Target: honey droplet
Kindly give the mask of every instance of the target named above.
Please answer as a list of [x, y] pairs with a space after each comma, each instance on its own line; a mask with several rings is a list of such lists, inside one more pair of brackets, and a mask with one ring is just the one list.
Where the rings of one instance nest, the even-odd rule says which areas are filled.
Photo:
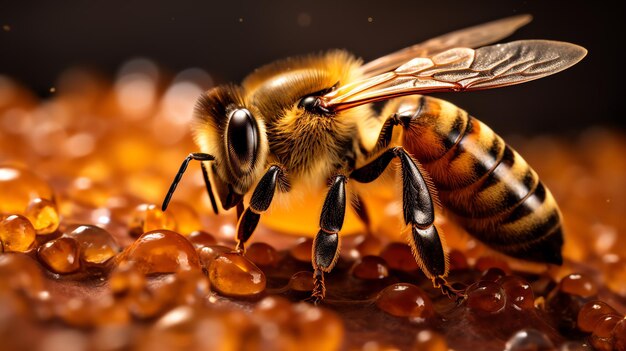
[[87, 264], [98, 265], [105, 263], [119, 252], [120, 248], [111, 234], [107, 231], [99, 227], [91, 225], [80, 225], [67, 234], [67, 236], [75, 239], [78, 243], [80, 248], [81, 260]]
[[598, 290], [597, 285], [593, 282], [591, 278], [585, 275], [581, 274], [570, 274], [562, 279], [559, 285], [560, 290], [565, 293], [578, 296], [585, 298], [591, 297], [597, 295]]
[[495, 282], [482, 280], [470, 285], [467, 289], [467, 307], [474, 311], [481, 313], [495, 313], [500, 311], [504, 308], [506, 299], [502, 288]]
[[279, 255], [277, 251], [271, 246], [265, 243], [258, 242], [250, 245], [246, 250], [246, 255], [251, 261], [257, 265], [262, 266], [273, 266], [277, 264], [279, 260]]
[[414, 285], [406, 283], [400, 283], [389, 286], [381, 291], [376, 301], [377, 306], [382, 310], [392, 315], [399, 317], [428, 318], [434, 315], [434, 309], [431, 301], [423, 290]]
[[129, 225], [131, 235], [137, 237], [144, 233], [155, 230], [164, 229], [172, 231], [176, 231], [176, 223], [173, 216], [170, 212], [163, 212], [154, 204], [141, 204], [135, 208], [131, 216], [131, 219]]
[[232, 249], [228, 247], [220, 245], [213, 245], [209, 246], [205, 246], [197, 250], [202, 266], [208, 269], [215, 258], [221, 254], [225, 253], [232, 252]]
[[506, 276], [499, 279], [497, 282], [503, 289], [506, 295], [506, 300], [518, 308], [524, 310], [532, 310], [534, 307], [534, 294], [530, 284], [520, 277], [516, 276]]
[[543, 351], [552, 351], [556, 349], [551, 340], [543, 333], [535, 329], [529, 329], [524, 329], [517, 332], [506, 342], [505, 349], [507, 351], [526, 351], [530, 350]]
[[4, 252], [26, 252], [34, 245], [36, 233], [34, 227], [26, 217], [19, 215], [11, 215], [0, 221], [0, 240], [2, 241]]
[[0, 292], [4, 288], [15, 291], [22, 291], [26, 292], [28, 296], [34, 297], [40, 294], [44, 289], [44, 280], [42, 271], [34, 259], [22, 253], [5, 253], [0, 256]]
[[25, 216], [30, 220], [38, 235], [44, 235], [53, 233], [58, 229], [60, 222], [59, 216], [56, 204], [49, 200], [37, 198], [29, 203], [25, 211]]
[[290, 253], [292, 257], [301, 262], [311, 262], [312, 249], [313, 239], [307, 238], [299, 241], [295, 246], [291, 248]]
[[194, 231], [190, 233], [186, 238], [192, 243], [194, 247], [198, 249], [207, 246], [215, 245], [217, 242], [215, 238], [210, 234], [206, 232], [198, 230], [199, 231]]
[[622, 351], [626, 350], [626, 317], [616, 324], [613, 330], [612, 335], [614, 343], [615, 350]]
[[383, 279], [389, 276], [389, 272], [387, 264], [383, 258], [376, 256], [363, 256], [359, 261], [355, 262], [351, 270], [353, 275], [357, 278], [374, 280], [377, 279]]
[[198, 213], [190, 206], [181, 202], [175, 201], [170, 203], [166, 212], [171, 214], [173, 221], [175, 224], [178, 232], [185, 236], [187, 236], [193, 232], [201, 230], [202, 228]]
[[123, 254], [123, 259], [135, 263], [135, 267], [144, 274], [159, 273], [172, 273], [182, 270], [200, 269], [200, 263], [198, 255], [189, 241], [181, 235], [172, 231], [166, 230], [156, 230], [144, 234], [133, 243]]
[[624, 318], [622, 316], [615, 314], [608, 314], [600, 317], [593, 330], [593, 335], [599, 338], [609, 338], [611, 335], [613, 330], [619, 321], [620, 321]]
[[39, 259], [53, 272], [61, 274], [73, 273], [80, 268], [79, 251], [78, 243], [72, 238], [68, 237], [62, 237], [57, 239], [50, 241], [39, 247], [38, 254]]
[[266, 286], [266, 279], [264, 273], [255, 265], [241, 254], [232, 252], [234, 253], [225, 253], [220, 255], [214, 259], [209, 268], [209, 278], [211, 283], [211, 287], [225, 296], [248, 296], [257, 294], [263, 291]]
[[289, 285], [290, 289], [299, 292], [312, 292], [314, 285], [314, 281], [312, 272], [308, 271], [301, 271], [294, 274], [290, 279]]
[[121, 296], [137, 294], [143, 290], [146, 285], [146, 280], [144, 274], [134, 267], [134, 263], [125, 261], [127, 262], [121, 262], [111, 273], [108, 280], [110, 289], [115, 296]]
[[616, 314], [618, 312], [607, 304], [603, 302], [598, 300], [594, 300], [586, 303], [582, 306], [578, 314], [577, 319], [577, 323], [578, 327], [581, 331], [588, 332], [592, 332], [597, 324], [599, 323], [600, 319], [606, 315], [612, 314]]
[[396, 242], [392, 242], [385, 247], [380, 256], [387, 262], [389, 268], [405, 271], [414, 271], [420, 268], [419, 267], [413, 255], [409, 246], [405, 244]]
[[38, 198], [47, 199], [53, 199], [54, 197], [51, 187], [43, 180], [38, 176], [25, 168], [17, 166], [4, 165], [0, 165], [0, 213], [7, 213], [22, 214], [32, 199]]
[[436, 332], [429, 330], [423, 330], [418, 332], [416, 338], [415, 343], [412, 349], [414, 351], [447, 351], [448, 347], [447, 343], [444, 337], [440, 334]]

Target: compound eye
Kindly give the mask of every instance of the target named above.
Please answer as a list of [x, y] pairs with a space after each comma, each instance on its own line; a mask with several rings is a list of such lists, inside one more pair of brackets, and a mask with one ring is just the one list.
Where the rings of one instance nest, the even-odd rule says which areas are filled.
[[260, 143], [258, 127], [250, 112], [244, 108], [240, 108], [232, 111], [230, 115], [226, 133], [226, 141], [230, 162], [234, 172], [241, 174], [246, 173], [252, 169], [257, 155], [257, 151]]

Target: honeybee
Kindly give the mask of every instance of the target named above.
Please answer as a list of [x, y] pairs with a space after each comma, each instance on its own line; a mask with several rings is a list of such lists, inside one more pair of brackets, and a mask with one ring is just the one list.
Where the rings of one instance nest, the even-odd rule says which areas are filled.
[[[382, 174], [395, 171], [389, 166], [393, 159], [398, 159], [402, 199], [402, 216], [412, 252], [423, 273], [445, 294], [452, 296], [458, 293], [447, 283], [448, 261], [444, 237], [434, 224], [436, 205], [441, 204], [449, 217], [453, 218], [479, 240], [504, 254], [532, 261], [560, 264], [563, 241], [560, 212], [554, 198], [529, 165], [492, 130], [463, 110], [444, 100], [417, 94], [470, 91], [508, 86], [544, 77], [572, 66], [586, 55], [586, 49], [570, 43], [544, 40], [524, 40], [488, 46], [484, 45], [500, 40], [531, 20], [530, 15], [520, 15], [453, 32], [404, 49], [365, 64], [348, 52], [340, 50], [277, 61], [255, 70], [239, 85], [220, 86], [207, 91], [198, 99], [193, 127], [194, 138], [201, 152], [190, 154], [183, 162], [165, 198], [162, 208], [166, 209], [172, 194], [191, 160], [200, 160], [207, 189], [214, 212], [237, 207], [240, 215], [237, 225], [237, 249], [243, 251], [262, 214], [272, 206], [275, 194], [287, 201], [308, 193], [325, 194], [312, 253], [314, 288], [311, 299], [321, 301], [325, 295], [324, 274], [331, 271], [337, 260], [347, 203], [354, 203], [360, 218], [367, 222], [367, 215], [362, 209], [368, 198], [359, 195], [360, 184], [376, 181]], [[388, 100], [381, 113], [376, 113], [371, 103]], [[250, 194], [249, 203], [244, 209], [244, 195]], [[303, 210], [310, 210], [312, 204], [304, 203]]]

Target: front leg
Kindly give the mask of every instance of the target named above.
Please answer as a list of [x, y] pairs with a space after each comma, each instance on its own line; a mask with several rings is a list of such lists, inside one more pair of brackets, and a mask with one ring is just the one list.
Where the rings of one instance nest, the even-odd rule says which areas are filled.
[[288, 191], [289, 184], [282, 168], [277, 165], [272, 165], [257, 184], [250, 200], [249, 207], [245, 209], [241, 215], [238, 213], [239, 218], [237, 228], [237, 245], [236, 249], [239, 251], [244, 251], [244, 246], [254, 231], [259, 222], [260, 214], [268, 209], [273, 199], [274, 194], [277, 188], [283, 191]]
[[416, 163], [402, 147], [395, 147], [387, 150], [370, 163], [352, 172], [350, 178], [360, 182], [365, 183], [372, 182], [380, 176], [394, 158], [399, 158], [401, 165], [403, 204], [403, 216], [405, 224], [410, 227], [411, 233], [409, 241], [414, 256], [418, 264], [426, 276], [433, 281], [434, 287], [440, 287], [445, 294], [450, 296], [457, 294], [446, 282], [445, 278], [448, 273], [448, 262], [447, 255], [444, 249], [444, 244], [434, 223], [434, 207], [432, 198], [429, 188]]
[[325, 199], [320, 218], [320, 228], [313, 242], [312, 263], [314, 270], [314, 287], [311, 297], [311, 302], [318, 303], [324, 299], [326, 291], [324, 281], [324, 272], [329, 273], [336, 263], [338, 258], [339, 250], [339, 232], [343, 225], [346, 206], [346, 200], [345, 185], [348, 179], [343, 175], [336, 175], [330, 179], [330, 187]]

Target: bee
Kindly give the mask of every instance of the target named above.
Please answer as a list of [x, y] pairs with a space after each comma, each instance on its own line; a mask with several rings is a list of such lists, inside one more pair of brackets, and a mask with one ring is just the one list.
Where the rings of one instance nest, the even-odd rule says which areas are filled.
[[[237, 249], [243, 252], [263, 213], [278, 203], [290, 205], [290, 200], [311, 194], [325, 194], [312, 250], [314, 288], [310, 299], [321, 302], [325, 295], [324, 273], [330, 272], [337, 261], [347, 202], [352, 203], [362, 221], [368, 221], [364, 207], [368, 197], [360, 195], [361, 184], [376, 182], [384, 173], [397, 172], [400, 180], [403, 223], [415, 260], [434, 286], [451, 297], [459, 294], [446, 280], [449, 267], [444, 235], [435, 225], [435, 208], [441, 203], [446, 213], [476, 238], [504, 254], [521, 259], [560, 265], [563, 240], [560, 211], [551, 193], [524, 159], [487, 126], [460, 108], [446, 101], [423, 95], [435, 92], [459, 92], [504, 87], [544, 77], [572, 66], [586, 55], [586, 49], [570, 43], [544, 40], [524, 40], [486, 46], [507, 36], [531, 20], [530, 15], [519, 15], [456, 31], [401, 50], [365, 64], [346, 51], [335, 50], [324, 53], [280, 60], [255, 70], [238, 85], [224, 85], [209, 90], [198, 99], [193, 127], [194, 138], [201, 152], [189, 154], [182, 164], [164, 200], [164, 211], [191, 159], [201, 161], [204, 178], [213, 209], [216, 213], [238, 207]], [[374, 111], [373, 102], [387, 101], [380, 114]], [[309, 212], [313, 204], [305, 202], [300, 208]], [[244, 196], [249, 194], [249, 203], [244, 207]], [[394, 159], [400, 167], [388, 167]]]

